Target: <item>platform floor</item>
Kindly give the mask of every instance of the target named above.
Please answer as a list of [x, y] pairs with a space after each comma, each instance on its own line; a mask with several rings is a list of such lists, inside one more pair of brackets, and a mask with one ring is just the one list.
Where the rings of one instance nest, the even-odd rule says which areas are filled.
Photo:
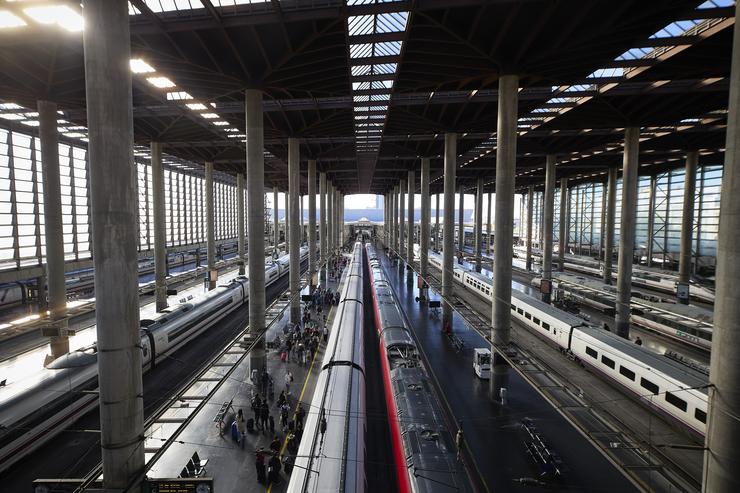
[[466, 328], [463, 320], [455, 313], [453, 324], [455, 332], [464, 342], [465, 348], [459, 353], [441, 331], [441, 321], [431, 319], [428, 307], [415, 301], [417, 294], [417, 281], [415, 273], [406, 270], [403, 262], [391, 262], [381, 253], [382, 262], [420, 345], [440, 386], [444, 390], [443, 399], [457, 421], [462, 422], [465, 437], [477, 469], [489, 491], [524, 492], [532, 491], [532, 487], [517, 483], [519, 479], [536, 477], [539, 473], [533, 461], [529, 458], [525, 449], [526, 435], [520, 424], [525, 417], [531, 419], [552, 449], [562, 458], [566, 471], [558, 489], [607, 492], [624, 492], [637, 491], [634, 485], [624, 476], [547, 402], [515, 372], [511, 372], [507, 406], [503, 406], [490, 400], [488, 393], [489, 381], [476, 378], [472, 366], [474, 347], [489, 347], [488, 343], [476, 332]]
[[[268, 484], [258, 484], [255, 463], [255, 451], [261, 448], [268, 450], [275, 436], [280, 440], [281, 454], [285, 452], [285, 433], [280, 428], [277, 398], [284, 387], [284, 376], [289, 369], [295, 378], [290, 387], [289, 400], [292, 418], [299, 402], [310, 413], [310, 405], [325, 346], [323, 341], [313, 358], [303, 365], [293, 360], [286, 363], [281, 362], [278, 351], [268, 349], [266, 353], [266, 367], [274, 382], [274, 400], [270, 401], [270, 415], [275, 419], [275, 433], [257, 430], [253, 433], [247, 433], [244, 447], [233, 441], [228, 431], [222, 436], [213, 420], [222, 403], [233, 399], [234, 412], [230, 413], [226, 421], [228, 427], [237, 409], [242, 409], [247, 419], [253, 417], [250, 404], [252, 392], [260, 390], [250, 381], [250, 358], [246, 357], [229, 379], [194, 417], [187, 427], [152, 466], [147, 476], [155, 478], [176, 478], [196, 451], [200, 458], [207, 460], [205, 476], [214, 478], [214, 489], [221, 492], [256, 491], [280, 492], [285, 491], [289, 479], [282, 470], [280, 483]], [[273, 326], [266, 335], [266, 341], [272, 341], [278, 333], [282, 337], [289, 318], [286, 314], [281, 321]], [[341, 283], [331, 280], [320, 283], [335, 292]], [[327, 324], [331, 326], [336, 307], [332, 307], [327, 316]], [[312, 319], [317, 320], [316, 314], [312, 312]]]

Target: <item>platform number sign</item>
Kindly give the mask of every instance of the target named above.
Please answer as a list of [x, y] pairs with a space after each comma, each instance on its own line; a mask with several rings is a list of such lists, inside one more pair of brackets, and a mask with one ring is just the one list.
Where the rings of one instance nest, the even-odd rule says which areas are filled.
[[214, 493], [213, 482], [213, 478], [186, 478], [160, 479], [147, 479], [148, 493]]

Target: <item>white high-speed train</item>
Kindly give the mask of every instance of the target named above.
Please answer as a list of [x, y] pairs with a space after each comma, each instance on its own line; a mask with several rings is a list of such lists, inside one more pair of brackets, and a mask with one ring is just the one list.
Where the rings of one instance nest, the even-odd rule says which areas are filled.
[[[288, 493], [319, 492], [362, 493], [366, 490], [365, 461], [365, 443], [366, 421], [364, 341], [363, 283], [364, 279], [362, 242], [357, 241], [354, 246], [352, 257], [327, 345], [324, 357], [288, 487]], [[325, 431], [321, 432], [323, 419], [326, 423]]]
[[[641, 401], [664, 415], [685, 425], [694, 432], [703, 436], [706, 432], [708, 376], [610, 333], [590, 326], [582, 320], [552, 306], [513, 289], [511, 303], [512, 317], [560, 348], [562, 352], [567, 352], [598, 373], [617, 383], [622, 389], [638, 397]], [[454, 280], [489, 302], [492, 297], [492, 282], [486, 276], [465, 269], [454, 264]], [[431, 251], [428, 256], [430, 263], [442, 270], [442, 256]]]
[[[97, 386], [97, 348], [94, 344], [71, 352], [55, 360], [46, 367], [33, 375], [3, 375], [4, 385], [0, 387], [0, 472], [6, 469], [40, 446], [98, 405]], [[208, 329], [215, 323], [242, 305], [248, 298], [248, 278], [240, 276], [230, 282], [195, 298], [191, 302], [170, 306], [152, 320], [141, 320], [141, 344], [143, 369], [145, 373], [155, 367], [159, 361], [176, 351]], [[283, 262], [270, 262], [265, 265], [265, 285], [269, 286], [289, 270]], [[301, 260], [308, 257], [308, 247], [302, 247], [300, 251]]]

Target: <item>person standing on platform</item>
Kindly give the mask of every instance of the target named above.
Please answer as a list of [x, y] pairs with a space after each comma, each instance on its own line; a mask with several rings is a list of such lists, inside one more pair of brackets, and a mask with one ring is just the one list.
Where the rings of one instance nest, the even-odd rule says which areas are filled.
[[255, 465], [257, 474], [257, 478], [258, 482], [262, 484], [266, 482], [266, 474], [265, 461], [264, 450], [265, 449], [261, 448], [255, 452]]
[[284, 374], [285, 394], [286, 396], [290, 395], [290, 386], [293, 381], [293, 376], [292, 372], [289, 370]]
[[457, 459], [459, 462], [461, 458], [462, 449], [464, 444], [464, 437], [462, 423], [460, 420], [458, 430], [456, 436]]
[[242, 449], [244, 449], [245, 440], [246, 436], [246, 424], [242, 409], [239, 409], [237, 413], [236, 422], [237, 427], [237, 431], [239, 435], [239, 439], [238, 443], [240, 444]]

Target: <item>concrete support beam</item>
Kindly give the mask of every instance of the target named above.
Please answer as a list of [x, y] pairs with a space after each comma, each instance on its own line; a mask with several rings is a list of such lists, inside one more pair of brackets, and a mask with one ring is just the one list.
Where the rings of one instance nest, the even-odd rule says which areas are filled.
[[[453, 273], [454, 241], [454, 217], [455, 201], [457, 152], [456, 154], [457, 133], [446, 133], [444, 137], [444, 180], [443, 184], [444, 194], [443, 246], [442, 295], [445, 300], [451, 300], [453, 293], [454, 277]], [[443, 328], [452, 327], [452, 309], [448, 302], [443, 302]]]
[[[249, 260], [248, 264], [249, 324], [250, 335], [255, 338], [265, 331], [265, 320], [266, 302], [264, 260], [265, 255], [264, 220], [264, 144], [263, 97], [261, 90], [247, 89], [245, 93], [246, 149], [246, 170], [247, 188]], [[260, 369], [265, 364], [264, 339], [263, 337], [250, 355], [250, 367]]]
[[464, 217], [464, 188], [460, 185], [458, 192], [458, 220], [457, 224], [458, 234], [458, 249], [459, 255], [463, 255], [465, 244]]
[[[553, 155], [547, 155], [546, 160], [546, 171], [544, 197], [543, 244], [543, 254], [542, 279], [548, 281], [552, 279], [553, 230], [554, 222], [554, 204], [556, 169], [556, 157]], [[550, 295], [542, 293], [542, 300], [548, 303], [550, 302]]]
[[168, 307], [166, 282], [167, 266], [165, 207], [165, 201], [164, 170], [162, 162], [162, 147], [160, 142], [152, 142], [150, 146], [151, 160], [153, 211], [154, 241], [153, 245], [155, 265], [155, 302], [157, 313]]
[[130, 40], [128, 7], [126, 2], [84, 0], [85, 25], [83, 38], [89, 151], [92, 240], [94, 255], [97, 339], [97, 359], [99, 380], [100, 440], [102, 452], [103, 490], [140, 492], [144, 471], [144, 428], [141, 338], [139, 320], [138, 265], [136, 241], [138, 197], [136, 168], [133, 157], [132, 87], [129, 63], [131, 56], [129, 43], [120, 40]]
[[496, 169], [495, 240], [493, 274], [492, 319], [492, 351], [493, 355], [492, 376], [490, 383], [491, 398], [500, 399], [500, 390], [508, 386], [508, 366], [502, 356], [495, 350], [508, 346], [510, 340], [511, 322], [510, 308], [511, 298], [513, 243], [513, 223], [517, 130], [518, 92], [518, 77], [514, 75], [504, 75], [499, 78]]
[[527, 228], [526, 251], [526, 259], [525, 263], [527, 272], [532, 270], [532, 253], [533, 231], [534, 189], [534, 187], [530, 185], [528, 188], [527, 197]]
[[482, 262], [482, 239], [483, 217], [483, 178], [479, 177], [477, 181], [475, 211], [474, 210], [475, 219], [475, 268], [477, 272], [481, 272]]
[[737, 416], [740, 405], [740, 298], [737, 282], [740, 277], [740, 43], [740, 24], [735, 23], [734, 30], [726, 135], [725, 156], [721, 193], [721, 203], [717, 249], [716, 284], [714, 312], [714, 322], [708, 394], [709, 400], [709, 410], [702, 492], [707, 493], [732, 493], [740, 490], [740, 447], [740, 421]]
[[564, 267], [565, 253], [568, 247], [568, 193], [567, 178], [561, 178], [560, 183], [560, 211], [559, 234], [559, 250], [558, 255], [559, 269], [560, 273], [564, 271]]
[[407, 185], [405, 180], [401, 179], [399, 183], [399, 242], [398, 251], [399, 257], [405, 253], [406, 237], [406, 203], [405, 198]]
[[696, 175], [698, 160], [698, 151], [692, 151], [687, 153], [685, 169], [685, 178], [682, 221], [680, 241], [679, 282], [686, 288], [686, 296], [679, 297], [678, 301], [685, 304], [689, 303], [689, 285], [691, 270], [692, 253], [691, 248], [693, 237], [694, 206], [696, 182]]
[[[309, 270], [309, 275], [311, 280], [317, 268], [316, 232], [316, 160], [308, 160], [308, 167], [307, 177], [308, 185], [308, 226]], [[311, 290], [313, 283], [311, 281]]]
[[295, 138], [288, 138], [288, 169], [290, 214], [290, 222], [292, 226], [289, 230], [291, 248], [289, 255], [289, 263], [290, 269], [289, 273], [290, 303], [290, 320], [293, 325], [300, 323], [301, 319], [300, 278], [300, 239], [302, 228], [298, 228], [300, 205], [299, 207], [300, 170], [299, 166], [300, 156], [299, 141]]
[[[62, 329], [66, 326], [66, 322], [67, 304], [65, 277], [64, 231], [63, 226], [57, 125], [57, 104], [46, 101], [38, 101], [39, 126], [42, 160], [44, 225], [46, 256], [46, 274], [48, 305], [51, 320], [59, 320]], [[61, 335], [50, 339], [51, 358], [55, 359], [69, 352], [69, 337]]]
[[415, 183], [415, 172], [412, 170], [408, 172], [408, 208], [407, 243], [406, 254], [408, 262], [412, 264], [414, 257], [414, 253], [413, 249], [414, 241], [414, 230], [415, 226], [414, 215], [414, 204], [416, 184]]
[[[428, 250], [430, 247], [430, 211], [431, 207], [429, 191], [430, 179], [430, 162], [429, 158], [422, 158], [421, 163], [421, 202], [420, 206], [421, 210], [420, 227], [420, 273], [422, 278], [426, 279], [428, 275]], [[420, 298], [426, 298], [426, 288], [420, 289]]]
[[615, 318], [617, 335], [629, 339], [630, 319], [630, 305], [633, 255], [635, 238], [639, 161], [639, 127], [627, 127], [625, 131], [625, 138], [623, 164], [622, 209], [621, 217], [617, 283], [616, 316]]
[[489, 256], [492, 251], [492, 205], [493, 195], [490, 191], [488, 194], [487, 213], [487, 252]]
[[207, 236], [207, 266], [208, 286], [209, 291], [216, 288], [216, 281], [218, 273], [215, 267], [215, 252], [216, 248], [215, 239], [215, 220], [214, 197], [213, 172], [213, 162], [206, 162], [205, 167], [206, 222]]
[[618, 175], [618, 171], [616, 167], [610, 167], [608, 171], [607, 194], [607, 206], [605, 232], [605, 243], [603, 278], [603, 282], [608, 285], [612, 285], [613, 259], [614, 241], [616, 210], [616, 192]]
[[435, 227], [435, 237], [434, 239], [435, 249], [438, 253], [440, 250], [440, 194], [435, 194], [436, 202]]
[[237, 262], [239, 275], [245, 275], [245, 247], [246, 241], [245, 232], [244, 189], [244, 173], [237, 173], [237, 234], [238, 238], [237, 249]]

